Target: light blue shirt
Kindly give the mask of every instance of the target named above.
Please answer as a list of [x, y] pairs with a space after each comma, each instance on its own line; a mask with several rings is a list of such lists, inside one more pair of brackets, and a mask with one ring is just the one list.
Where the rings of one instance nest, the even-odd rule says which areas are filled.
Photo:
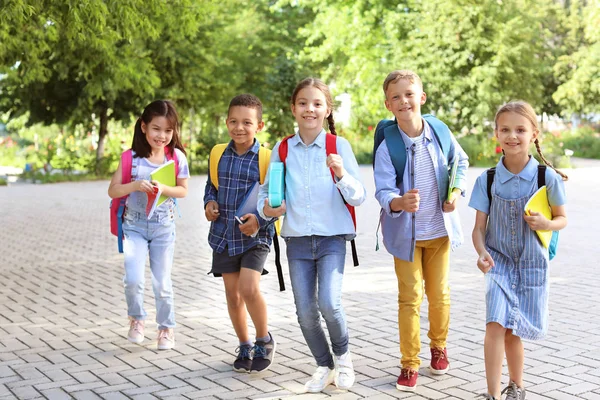
[[[298, 237], [315, 235], [322, 236], [345, 235], [347, 240], [355, 237], [355, 228], [350, 214], [343, 201], [342, 196], [351, 206], [359, 206], [366, 198], [366, 190], [360, 179], [359, 167], [350, 145], [346, 139], [337, 136], [337, 152], [342, 158], [346, 174], [334, 184], [330, 170], [326, 163], [326, 148], [325, 143], [326, 133], [323, 129], [312, 144], [305, 145], [298, 134], [288, 140], [288, 154], [286, 159], [285, 190], [286, 214], [284, 218], [281, 233], [281, 237]], [[257, 207], [259, 213], [262, 218], [270, 220], [263, 212], [264, 202], [268, 195], [269, 180], [268, 175], [260, 188]], [[280, 162], [279, 151], [280, 142], [278, 142], [271, 153], [271, 162]]]
[[[376, 197], [383, 210], [380, 219], [383, 236], [383, 242], [388, 252], [397, 258], [408, 261], [414, 261], [414, 251], [417, 235], [414, 214], [402, 211], [398, 212], [392, 212], [390, 206], [392, 200], [401, 196], [414, 186], [414, 176], [410, 177], [415, 168], [415, 158], [412, 151], [415, 145], [413, 141], [400, 130], [406, 149], [406, 165], [402, 182], [397, 186], [396, 172], [392, 163], [388, 147], [384, 139], [378, 148], [375, 156], [374, 171], [376, 190]], [[450, 160], [447, 160], [428, 123], [424, 121], [424, 142], [433, 162], [439, 197], [437, 200], [441, 208], [447, 196], [449, 181], [449, 165], [454, 162], [458, 162], [455, 186], [461, 190], [463, 197], [466, 191], [466, 171], [468, 167], [468, 157], [454, 137], [451, 135]], [[457, 209], [450, 213], [443, 213], [444, 226], [451, 242], [452, 251], [463, 243], [463, 236]]]
[[[537, 190], [537, 175], [539, 162], [535, 158], [530, 156], [530, 160], [520, 173], [516, 175], [507, 170], [503, 163], [504, 157], [497, 163], [493, 186], [492, 189], [493, 193], [504, 199], [517, 199], [529, 195]], [[566, 196], [562, 177], [555, 172], [552, 168], [547, 167], [545, 176], [549, 205], [556, 206], [564, 205], [566, 201]], [[486, 214], [489, 214], [490, 203], [487, 192], [487, 171], [484, 171], [477, 179], [469, 202], [469, 206]]]

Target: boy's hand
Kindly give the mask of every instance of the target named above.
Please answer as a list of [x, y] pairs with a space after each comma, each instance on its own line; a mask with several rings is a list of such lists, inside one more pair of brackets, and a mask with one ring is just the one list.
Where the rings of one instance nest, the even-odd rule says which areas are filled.
[[456, 188], [455, 187], [451, 193], [450, 198], [450, 199], [444, 202], [443, 207], [443, 211], [447, 213], [452, 212], [456, 209], [457, 204], [457, 200], [459, 199], [461, 193], [460, 189]]
[[217, 220], [220, 214], [219, 209], [218, 203], [215, 201], [210, 201], [206, 204], [205, 211], [205, 215], [207, 220], [212, 222], [213, 221]]
[[402, 196], [394, 199], [391, 204], [392, 211], [397, 212], [399, 211], [414, 212], [418, 211], [419, 207], [420, 198], [418, 189], [411, 189]]
[[343, 178], [343, 177], [346, 173], [346, 172], [343, 166], [343, 161], [342, 157], [338, 154], [330, 154], [326, 159], [326, 163], [327, 167], [332, 169], [334, 173], [338, 180]]
[[543, 214], [529, 210], [530, 216], [524, 215], [525, 220], [531, 229], [535, 231], [540, 230], [549, 230], [549, 226], [550, 222]]
[[153, 191], [153, 187], [151, 182], [147, 180], [139, 180], [134, 182], [136, 182], [136, 191], [148, 193], [152, 193]]
[[486, 251], [479, 255], [477, 262], [478, 269], [479, 268], [484, 274], [486, 273], [495, 265], [493, 260], [490, 254]]
[[285, 214], [286, 210], [286, 205], [285, 200], [282, 200], [282, 203], [280, 207], [274, 208], [269, 205], [268, 199], [265, 199], [263, 211], [266, 216], [271, 217], [280, 217]]
[[255, 214], [249, 213], [244, 215], [240, 218], [244, 224], [239, 224], [239, 228], [242, 233], [248, 236], [254, 236], [258, 231], [260, 227], [258, 220]]

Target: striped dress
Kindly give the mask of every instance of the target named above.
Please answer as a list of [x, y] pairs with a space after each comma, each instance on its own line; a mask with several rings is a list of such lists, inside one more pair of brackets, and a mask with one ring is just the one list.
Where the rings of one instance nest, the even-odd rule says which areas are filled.
[[526, 196], [513, 199], [504, 199], [495, 194], [496, 180], [492, 188], [492, 198], [486, 235], [486, 247], [496, 264], [486, 275], [486, 323], [495, 322], [508, 329], [512, 329], [514, 334], [524, 339], [537, 340], [544, 338], [547, 332], [548, 324], [549, 264], [548, 253], [523, 218], [524, 206], [535, 190]]

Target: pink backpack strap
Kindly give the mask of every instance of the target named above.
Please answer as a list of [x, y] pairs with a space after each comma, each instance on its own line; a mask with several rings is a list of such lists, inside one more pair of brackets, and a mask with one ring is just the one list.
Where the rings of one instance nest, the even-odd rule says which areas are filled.
[[123, 184], [132, 182], [131, 181], [132, 159], [133, 158], [131, 149], [129, 149], [121, 154], [122, 179]]
[[165, 146], [165, 154], [167, 158], [167, 160], [169, 160], [173, 159], [175, 163], [175, 169], [176, 177], [178, 176], [179, 170], [179, 162], [178, 158], [177, 153], [174, 148], [172, 152], [170, 148], [171, 147]]

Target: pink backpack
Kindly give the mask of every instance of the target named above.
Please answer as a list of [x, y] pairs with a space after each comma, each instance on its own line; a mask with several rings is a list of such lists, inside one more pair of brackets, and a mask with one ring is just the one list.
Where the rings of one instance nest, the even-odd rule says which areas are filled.
[[[123, 253], [123, 236], [124, 238], [122, 227], [123, 215], [128, 195], [123, 197], [112, 199], [110, 205], [110, 229], [112, 234], [118, 237], [118, 247], [119, 253]], [[130, 183], [132, 179], [132, 173], [133, 153], [131, 149], [129, 149], [121, 154], [122, 179], [122, 184]], [[165, 146], [165, 154], [168, 160], [174, 159], [176, 174], [179, 170], [179, 165], [176, 152], [171, 153], [170, 147]]]

